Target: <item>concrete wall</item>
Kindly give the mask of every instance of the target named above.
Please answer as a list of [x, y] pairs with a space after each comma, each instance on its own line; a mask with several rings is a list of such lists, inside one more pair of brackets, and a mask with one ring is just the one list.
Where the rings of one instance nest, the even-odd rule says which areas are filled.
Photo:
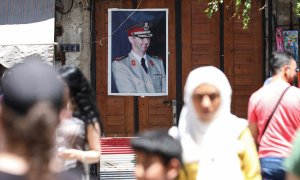
[[[57, 11], [56, 12], [56, 26], [62, 26], [62, 36], [57, 36], [55, 41], [61, 44], [80, 44], [80, 52], [66, 52], [65, 55], [66, 60], [66, 64], [73, 64], [79, 67], [83, 72], [88, 79], [90, 79], [90, 59], [91, 55], [90, 46], [90, 39], [91, 35], [90, 26], [90, 12], [88, 9], [88, 4], [84, 4], [88, 1], [82, 0], [73, 0], [73, 4], [72, 8], [69, 13], [63, 14]], [[72, 5], [72, 0], [57, 0], [56, 3], [57, 8], [61, 8], [65, 13]], [[58, 62], [58, 66], [62, 63]]]

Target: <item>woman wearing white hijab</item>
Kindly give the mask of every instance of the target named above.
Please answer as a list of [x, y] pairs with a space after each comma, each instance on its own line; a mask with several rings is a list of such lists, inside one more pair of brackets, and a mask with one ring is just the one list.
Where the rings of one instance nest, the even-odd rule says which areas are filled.
[[227, 78], [219, 69], [211, 66], [197, 68], [189, 74], [186, 82], [184, 92], [184, 106], [180, 116], [179, 127], [179, 137], [181, 141], [183, 149], [183, 159], [187, 173], [187, 177], [182, 172], [180, 179], [218, 180], [222, 179], [227, 180], [261, 180], [259, 161], [255, 145], [245, 119], [241, 119], [230, 113], [231, 98], [232, 90]]

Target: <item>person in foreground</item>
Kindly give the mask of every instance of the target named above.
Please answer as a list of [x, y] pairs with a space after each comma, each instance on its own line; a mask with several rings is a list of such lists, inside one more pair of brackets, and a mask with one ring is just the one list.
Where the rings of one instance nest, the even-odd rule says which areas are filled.
[[58, 176], [56, 167], [54, 167], [52, 162], [55, 130], [59, 122], [59, 116], [62, 107], [63, 93], [63, 83], [57, 78], [57, 74], [51, 66], [37, 62], [28, 62], [16, 65], [5, 72], [2, 81], [3, 96], [1, 100], [0, 123], [1, 132], [3, 132], [4, 146], [0, 152], [0, 179], [11, 180], [40, 180], [65, 179], [70, 177]]
[[284, 165], [287, 173], [286, 178], [286, 180], [300, 180], [300, 132], [299, 129], [294, 140], [292, 151], [292, 152], [289, 157], [285, 159], [285, 161]]
[[248, 109], [248, 115], [249, 127], [258, 147], [258, 152], [260, 160], [262, 173], [263, 178], [267, 180], [282, 180], [285, 176], [285, 169], [283, 163], [285, 158], [288, 157], [291, 151], [292, 141], [297, 130], [300, 126], [300, 91], [297, 87], [291, 86], [297, 76], [297, 64], [292, 55], [286, 52], [274, 52], [271, 60], [272, 80], [267, 86], [264, 86], [252, 94], [249, 100]]
[[150, 131], [146, 131], [138, 137], [131, 140], [131, 145], [135, 152], [137, 156], [136, 167], [135, 175], [138, 180], [174, 180], [178, 177], [180, 169], [182, 166], [182, 161], [181, 157], [182, 149], [179, 141], [176, 140], [166, 132], [161, 130], [154, 130]]
[[204, 66], [191, 71], [187, 79], [184, 89], [184, 106], [180, 115], [179, 126], [179, 136], [183, 149], [183, 157], [184, 165], [187, 171], [188, 178], [180, 175], [180, 179], [215, 180], [225, 179], [236, 180], [261, 180], [259, 161], [255, 145], [249, 129], [247, 127], [248, 123], [245, 119], [241, 119], [232, 114], [230, 110], [232, 90], [228, 80], [222, 71], [212, 66]]
[[[65, 90], [69, 96], [67, 99], [68, 109], [70, 113], [65, 113], [65, 116], [60, 118], [62, 119], [56, 134], [58, 150], [58, 157], [64, 160], [64, 169], [71, 172], [75, 171], [76, 173], [80, 172], [78, 179], [85, 179], [86, 175], [84, 168], [84, 164], [100, 163], [100, 139], [101, 127], [99, 117], [99, 112], [97, 108], [93, 90], [85, 77], [78, 67], [72, 66], [63, 66], [58, 71], [61, 78], [63, 79], [67, 86]], [[89, 176], [90, 180], [92, 176]]]

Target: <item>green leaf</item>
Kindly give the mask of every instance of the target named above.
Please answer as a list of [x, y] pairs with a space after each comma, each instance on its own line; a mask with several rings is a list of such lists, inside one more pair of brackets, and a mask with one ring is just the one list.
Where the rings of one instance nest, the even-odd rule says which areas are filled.
[[300, 16], [300, 0], [297, 0], [295, 10], [296, 15], [299, 16]]
[[[231, 0], [235, 2], [234, 5], [234, 13], [233, 17], [237, 17], [238, 19], [241, 17], [242, 17], [243, 29], [247, 29], [250, 22], [251, 3], [251, 0], [244, 0], [244, 4], [242, 3], [243, 1], [241, 0]], [[207, 7], [205, 11], [203, 12], [209, 17], [207, 18], [211, 18], [213, 14], [219, 10], [219, 3], [223, 3], [223, 0], [210, 0], [207, 5]], [[297, 15], [300, 16], [300, 0], [297, 0], [297, 5], [295, 9]], [[243, 4], [243, 8], [241, 13], [240, 10], [242, 5]], [[228, 6], [232, 5], [231, 4], [230, 2]]]

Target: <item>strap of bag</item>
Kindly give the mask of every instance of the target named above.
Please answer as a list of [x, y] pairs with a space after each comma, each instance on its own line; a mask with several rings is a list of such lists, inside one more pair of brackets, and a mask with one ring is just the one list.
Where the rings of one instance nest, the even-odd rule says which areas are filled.
[[268, 119], [266, 124], [262, 133], [261, 140], [269, 124], [271, 119], [272, 119], [273, 115], [277, 108], [284, 95], [291, 86], [288, 86], [283, 92], [278, 101], [271, 114]]

